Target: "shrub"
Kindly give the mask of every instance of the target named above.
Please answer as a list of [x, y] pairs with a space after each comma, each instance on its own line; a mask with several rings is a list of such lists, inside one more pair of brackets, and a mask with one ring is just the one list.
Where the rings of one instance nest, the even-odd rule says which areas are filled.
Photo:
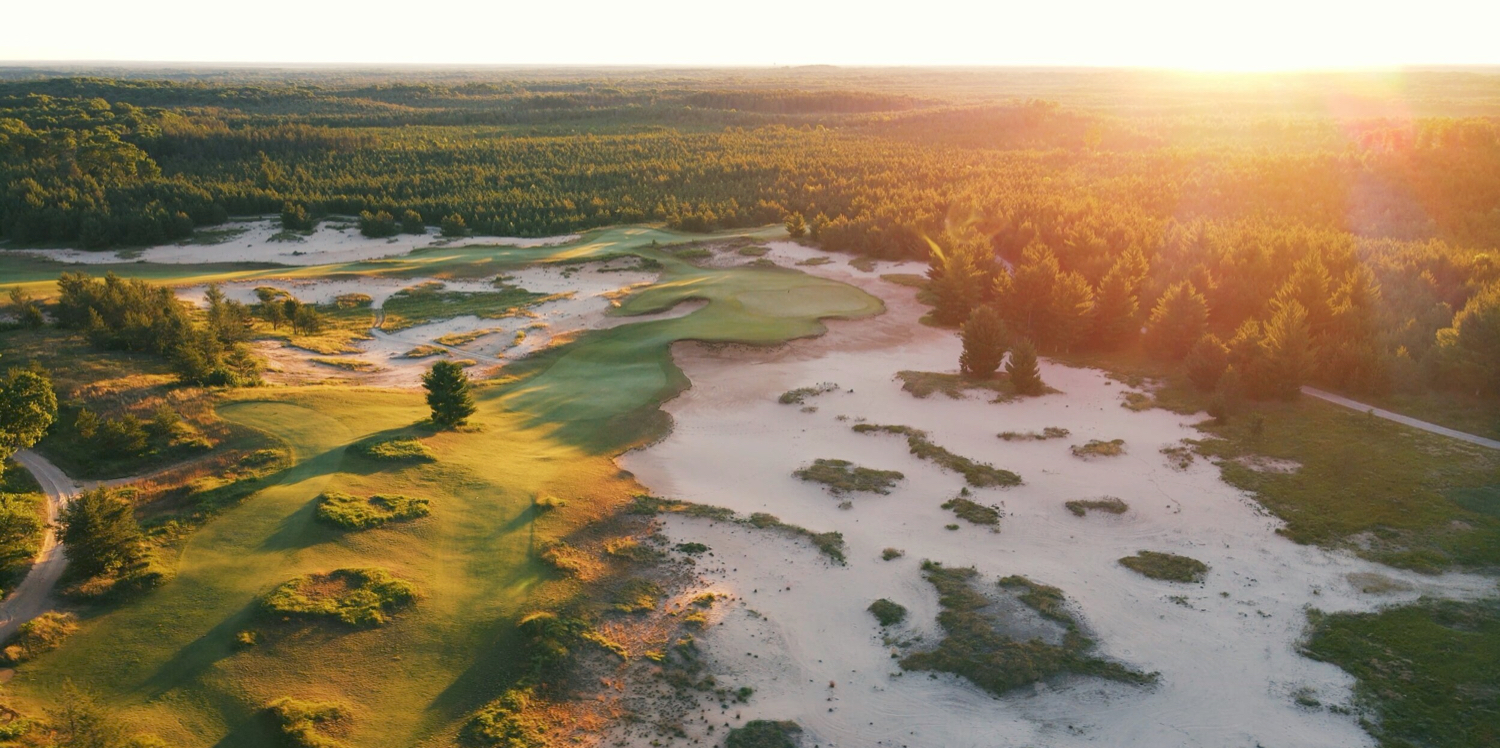
[[461, 215], [455, 213], [442, 218], [440, 222], [440, 231], [443, 237], [460, 237], [469, 235], [469, 228]]
[[893, 547], [888, 547], [882, 550], [881, 558], [886, 561], [894, 560], [894, 559], [902, 557], [905, 555], [904, 551]]
[[70, 613], [52, 611], [44, 613], [20, 626], [3, 649], [4, 660], [11, 665], [18, 665], [59, 647], [65, 638], [78, 630], [77, 617]]
[[918, 458], [935, 462], [945, 468], [962, 474], [969, 485], [977, 487], [1008, 486], [1018, 485], [1022, 482], [1020, 476], [1010, 471], [996, 468], [986, 463], [979, 463], [951, 452], [928, 440], [926, 432], [906, 426], [891, 425], [857, 424], [852, 429], [858, 433], [872, 433], [881, 432], [906, 436], [910, 453]]
[[801, 727], [794, 721], [785, 721], [753, 720], [738, 728], [731, 729], [724, 748], [797, 748], [798, 744], [793, 736], [801, 732]]
[[334, 618], [351, 626], [372, 627], [386, 623], [390, 614], [413, 603], [417, 596], [416, 586], [408, 582], [395, 577], [385, 570], [377, 568], [353, 568], [296, 577], [278, 586], [263, 598], [262, 604], [265, 611], [274, 615], [309, 618], [325, 617]]
[[315, 516], [321, 521], [346, 529], [367, 529], [381, 526], [389, 522], [413, 519], [430, 515], [429, 500], [393, 494], [378, 494], [363, 498], [345, 493], [329, 491], [321, 494]]
[[402, 212], [400, 223], [400, 229], [401, 233], [417, 235], [422, 235], [426, 233], [426, 226], [423, 217], [416, 211], [411, 209], [407, 209]]
[[711, 549], [704, 544], [696, 542], [688, 542], [675, 545], [675, 550], [688, 555], [700, 555]]
[[372, 213], [368, 211], [362, 211], [359, 218], [359, 229], [364, 236], [372, 238], [394, 237], [398, 232], [398, 227], [395, 219], [390, 213], [383, 211]]
[[1134, 556], [1119, 559], [1120, 564], [1147, 577], [1154, 579], [1189, 583], [1200, 581], [1209, 569], [1208, 565], [1198, 560], [1183, 556], [1167, 553], [1142, 550]]
[[829, 382], [825, 382], [814, 386], [798, 388], [783, 393], [778, 399], [778, 403], [801, 405], [807, 398], [831, 392], [838, 389], [838, 384]]
[[1083, 517], [1089, 510], [1100, 511], [1115, 514], [1121, 514], [1128, 510], [1128, 505], [1121, 499], [1107, 496], [1100, 499], [1090, 500], [1073, 500], [1065, 503], [1065, 507], [1076, 516]]
[[1188, 378], [1199, 392], [1212, 392], [1217, 386], [1229, 364], [1229, 350], [1214, 334], [1206, 334], [1195, 343], [1184, 361], [1184, 365]]
[[1119, 456], [1124, 453], [1124, 439], [1115, 439], [1109, 441], [1091, 440], [1082, 445], [1073, 445], [1070, 450], [1074, 456], [1082, 458]]
[[997, 509], [977, 503], [966, 498], [959, 497], [950, 500], [942, 504], [941, 507], [952, 511], [960, 518], [977, 525], [996, 526], [1000, 523], [1001, 515]]
[[283, 697], [267, 704], [266, 710], [285, 742], [294, 748], [339, 748], [342, 744], [323, 732], [331, 728], [338, 729], [349, 719], [347, 709], [340, 704], [328, 702], [313, 702]]
[[876, 618], [882, 627], [889, 626], [903, 622], [907, 615], [907, 609], [903, 606], [888, 599], [881, 598], [873, 602], [868, 609]]
[[655, 609], [663, 593], [661, 587], [654, 582], [644, 579], [631, 579], [624, 583], [613, 595], [613, 608], [621, 612], [632, 613], [649, 611]]
[[400, 437], [363, 443], [356, 450], [366, 457], [380, 461], [397, 462], [416, 461], [427, 462], [436, 460], [435, 455], [429, 447], [417, 440], [410, 438]]
[[819, 458], [814, 461], [813, 465], [795, 471], [794, 476], [805, 481], [821, 483], [828, 487], [833, 493], [838, 494], [854, 491], [888, 494], [893, 486], [905, 477], [901, 472], [865, 468], [844, 460]]
[[998, 438], [1007, 441], [1040, 441], [1068, 437], [1071, 432], [1067, 428], [1053, 427], [1047, 427], [1041, 432], [1018, 432], [1010, 431], [999, 433]]

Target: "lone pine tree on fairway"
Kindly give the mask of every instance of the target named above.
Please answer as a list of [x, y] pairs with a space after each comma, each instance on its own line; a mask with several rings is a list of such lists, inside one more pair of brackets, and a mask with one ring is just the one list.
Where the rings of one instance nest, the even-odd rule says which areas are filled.
[[427, 392], [426, 398], [432, 412], [432, 421], [440, 427], [447, 428], [463, 424], [476, 409], [469, 382], [461, 366], [451, 361], [438, 361], [423, 377], [423, 384]]

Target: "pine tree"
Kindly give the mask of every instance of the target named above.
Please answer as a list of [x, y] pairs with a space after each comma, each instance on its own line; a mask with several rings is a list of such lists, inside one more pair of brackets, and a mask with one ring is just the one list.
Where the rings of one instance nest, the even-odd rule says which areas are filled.
[[431, 420], [440, 427], [449, 428], [464, 424], [476, 410], [469, 380], [460, 365], [450, 361], [438, 361], [423, 377], [423, 384], [427, 392], [426, 398], [432, 413]]
[[310, 231], [315, 227], [315, 223], [311, 218], [305, 206], [286, 201], [281, 212], [281, 223], [284, 230], [291, 231]]
[[1262, 347], [1265, 352], [1265, 378], [1263, 383], [1267, 394], [1285, 398], [1295, 397], [1314, 366], [1311, 337], [1306, 312], [1296, 300], [1278, 301], [1273, 304], [1274, 313], [1265, 326]]
[[808, 227], [805, 219], [800, 212], [793, 212], [786, 217], [785, 222], [785, 227], [790, 237], [795, 239], [803, 237], [807, 233]]
[[1055, 287], [1049, 316], [1052, 323], [1049, 338], [1046, 342], [1053, 350], [1069, 351], [1086, 339], [1094, 324], [1095, 300], [1093, 291], [1084, 277], [1075, 271], [1061, 274]]
[[963, 349], [960, 358], [960, 368], [965, 377], [990, 379], [998, 369], [1005, 353], [1006, 335], [1004, 325], [993, 308], [987, 305], [978, 307], [972, 312], [962, 331]]
[[1350, 272], [1334, 295], [1328, 336], [1320, 350], [1319, 370], [1322, 376], [1340, 388], [1361, 392], [1373, 392], [1384, 388], [1389, 378], [1388, 368], [1376, 339], [1377, 324], [1376, 311], [1381, 303], [1381, 288], [1368, 267], [1360, 265]]
[[1206, 299], [1196, 289], [1191, 282], [1180, 282], [1168, 288], [1153, 310], [1146, 334], [1146, 346], [1157, 356], [1177, 361], [1184, 357], [1192, 345], [1203, 336], [1207, 328], [1208, 311]]
[[402, 213], [400, 221], [400, 231], [405, 234], [422, 235], [426, 233], [426, 226], [423, 217], [417, 212], [411, 209], [407, 209]]
[[1207, 334], [1194, 345], [1184, 362], [1188, 378], [1200, 392], [1210, 392], [1214, 390], [1229, 365], [1228, 349], [1215, 335]]
[[1095, 301], [1094, 326], [1094, 345], [1103, 350], [1114, 350], [1127, 345], [1137, 337], [1140, 327], [1138, 298], [1133, 289], [1134, 284], [1130, 275], [1131, 270], [1122, 259], [1116, 263], [1101, 281]]
[[456, 213], [453, 213], [443, 218], [440, 222], [440, 231], [442, 236], [449, 237], [460, 237], [469, 235], [469, 229], [462, 216]]
[[1024, 250], [1022, 261], [1012, 272], [1008, 288], [1003, 296], [997, 296], [997, 303], [1006, 322], [1017, 334], [1033, 339], [1054, 333], [1055, 291], [1061, 273], [1057, 259], [1050, 248], [1038, 241], [1035, 241]]
[[928, 271], [937, 278], [930, 281], [929, 286], [935, 296], [934, 321], [943, 325], [957, 325], [965, 321], [981, 300], [983, 277], [965, 255], [949, 255], [942, 258], [939, 267]]
[[1015, 391], [1020, 394], [1029, 395], [1040, 395], [1046, 390], [1041, 378], [1035, 346], [1028, 340], [1023, 338], [1012, 345], [1005, 369]]
[[67, 548], [70, 575], [80, 579], [87, 579], [118, 570], [141, 558], [143, 537], [134, 516], [131, 504], [110, 489], [95, 489], [81, 494], [69, 503], [62, 516], [62, 539]]

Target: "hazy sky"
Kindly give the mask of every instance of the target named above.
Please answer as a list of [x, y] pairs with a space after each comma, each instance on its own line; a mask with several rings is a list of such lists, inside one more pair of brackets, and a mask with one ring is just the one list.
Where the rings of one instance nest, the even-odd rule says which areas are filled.
[[1033, 0], [1026, 2], [787, 0], [640, 0], [538, 0], [534, 2], [441, 0], [330, 2], [319, 0], [258, 0], [232, 3], [197, 0], [72, 0], [68, 2], [16, 2], [4, 11], [6, 31], [0, 41], [0, 60], [98, 60], [361, 63], [746, 65], [1114, 65], [1239, 70], [1439, 64], [1500, 64], [1500, 0]]

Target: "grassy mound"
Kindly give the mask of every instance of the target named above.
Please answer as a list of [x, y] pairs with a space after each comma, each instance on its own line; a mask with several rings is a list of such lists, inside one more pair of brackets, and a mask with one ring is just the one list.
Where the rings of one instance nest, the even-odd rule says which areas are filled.
[[938, 589], [941, 611], [937, 619], [945, 634], [935, 649], [906, 656], [899, 663], [904, 670], [949, 672], [960, 675], [996, 696], [1065, 672], [1141, 684], [1153, 682], [1156, 676], [1135, 671], [1120, 664], [1087, 655], [1095, 644], [1081, 633], [1077, 621], [1065, 610], [1062, 591], [1015, 576], [1003, 578], [999, 585], [1016, 593], [1016, 600], [1064, 628], [1062, 644], [1051, 644], [1038, 639], [1019, 641], [1004, 633], [990, 611], [992, 601], [973, 587], [979, 572], [972, 568], [946, 568], [930, 560], [923, 565], [925, 576]]
[[419, 461], [424, 462], [435, 461], [436, 456], [428, 446], [412, 438], [394, 438], [363, 443], [356, 448], [357, 452], [368, 458], [382, 461], [395, 462]]
[[1309, 635], [1302, 651], [1306, 656], [1337, 665], [1356, 678], [1355, 695], [1357, 705], [1374, 713], [1361, 724], [1384, 746], [1425, 746], [1433, 748], [1462, 748], [1500, 743], [1500, 707], [1494, 695], [1500, 692], [1500, 600], [1467, 602], [1423, 600], [1415, 604], [1368, 613], [1324, 614], [1315, 610], [1309, 612]]
[[1040, 432], [1031, 431], [1025, 432], [1008, 431], [997, 434], [998, 438], [1007, 441], [1041, 441], [1068, 437], [1071, 433], [1069, 429], [1057, 427], [1046, 427]]
[[898, 624], [906, 619], [907, 609], [903, 606], [888, 599], [882, 598], [873, 602], [867, 609], [876, 617], [882, 627]]
[[381, 526], [389, 522], [413, 519], [428, 516], [430, 512], [429, 500], [401, 495], [379, 494], [364, 498], [344, 493], [331, 491], [321, 494], [315, 516], [321, 521], [346, 529], [367, 529]]
[[1073, 500], [1065, 503], [1065, 507], [1076, 516], [1082, 517], [1086, 515], [1088, 511], [1097, 511], [1115, 514], [1122, 514], [1128, 510], [1128, 506], [1122, 499], [1107, 496], [1100, 499], [1088, 500]]
[[1142, 550], [1135, 556], [1120, 558], [1119, 563], [1123, 566], [1153, 579], [1181, 582], [1199, 582], [1209, 569], [1208, 565], [1195, 559], [1179, 555]]
[[1022, 484], [1020, 476], [1010, 471], [996, 468], [986, 463], [979, 463], [951, 452], [935, 444], [928, 439], [927, 432], [907, 426], [894, 425], [857, 424], [852, 429], [858, 433], [888, 433], [906, 437], [911, 454], [921, 459], [934, 462], [949, 470], [962, 474], [969, 485], [977, 487], [1012, 486]]
[[828, 487], [834, 494], [841, 494], [853, 491], [887, 494], [894, 485], [905, 477], [903, 473], [861, 467], [844, 460], [819, 458], [810, 466], [794, 471], [794, 476], [805, 481], [821, 483]]
[[1105, 457], [1118, 456], [1124, 454], [1124, 439], [1117, 439], [1106, 441], [1094, 439], [1082, 445], [1073, 445], [1070, 450], [1074, 456], [1082, 458]]
[[838, 384], [830, 382], [825, 382], [814, 386], [797, 388], [786, 392], [779, 396], [778, 402], [782, 404], [789, 404], [802, 405], [807, 398], [831, 392], [838, 389]]
[[732, 729], [725, 743], [725, 748], [797, 748], [798, 744], [793, 736], [803, 731], [795, 721], [752, 720], [741, 727]]
[[280, 585], [266, 595], [262, 602], [265, 612], [274, 615], [298, 618], [334, 618], [349, 625], [361, 627], [379, 626], [387, 621], [390, 614], [413, 603], [417, 596], [417, 589], [409, 582], [396, 578], [384, 569], [365, 568], [361, 569], [340, 569], [324, 574], [313, 574], [296, 577]]
[[952, 511], [960, 518], [977, 525], [998, 526], [1001, 518], [1000, 512], [995, 508], [977, 503], [967, 498], [958, 497], [943, 503], [941, 507]]
[[21, 625], [0, 653], [7, 664], [14, 665], [23, 663], [60, 646], [63, 640], [78, 629], [77, 617], [70, 613], [52, 611], [43, 614]]
[[267, 704], [266, 711], [286, 745], [296, 748], [342, 748], [345, 744], [335, 739], [331, 734], [341, 733], [349, 720], [347, 709], [340, 704], [324, 702], [313, 702], [283, 697]]

